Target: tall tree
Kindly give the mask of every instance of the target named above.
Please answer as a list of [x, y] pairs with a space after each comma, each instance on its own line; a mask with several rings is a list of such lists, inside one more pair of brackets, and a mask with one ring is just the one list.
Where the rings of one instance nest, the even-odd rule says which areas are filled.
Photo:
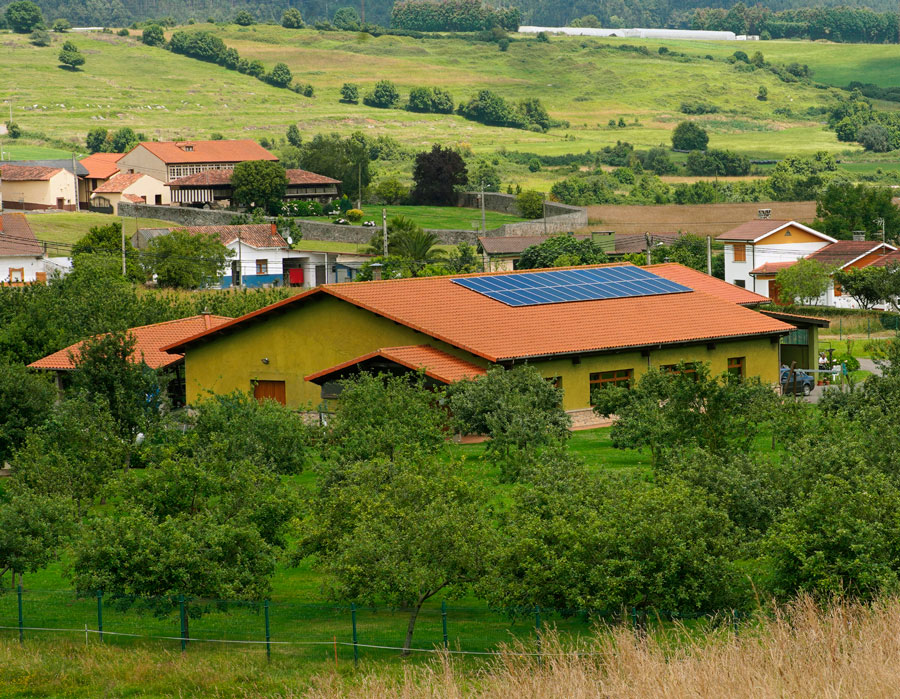
[[776, 275], [775, 281], [779, 289], [779, 295], [782, 301], [797, 302], [804, 305], [818, 305], [820, 299], [826, 292], [831, 281], [832, 269], [814, 260], [806, 259], [800, 259], [790, 266], [779, 270]]
[[44, 26], [44, 20], [40, 9], [35, 3], [30, 0], [18, 0], [7, 5], [4, 15], [8, 26], [17, 33], [26, 34], [36, 29]]
[[158, 285], [166, 288], [197, 289], [211, 286], [217, 283], [223, 273], [226, 261], [235, 254], [221, 243], [218, 236], [214, 234], [194, 234], [181, 230], [153, 238], [142, 256], [142, 263], [147, 274], [156, 276]]
[[0, 413], [0, 466], [11, 458], [13, 453], [23, 444], [28, 430], [38, 428], [50, 412], [55, 395], [54, 388], [46, 377], [28, 371], [23, 365], [4, 362], [0, 361], [0, 404], [6, 407]]
[[893, 204], [893, 190], [889, 187], [881, 187], [843, 182], [832, 182], [820, 192], [816, 199], [816, 219], [814, 226], [831, 236], [840, 239], [850, 239], [855, 231], [864, 231], [869, 239], [881, 239], [882, 229], [881, 222], [883, 218], [885, 231], [892, 237], [900, 233], [900, 208]]
[[284, 168], [276, 162], [258, 160], [239, 163], [235, 166], [231, 178], [235, 201], [239, 204], [246, 207], [257, 207], [272, 215], [280, 213], [288, 182]]
[[466, 165], [459, 153], [450, 148], [444, 148], [435, 143], [430, 151], [422, 152], [416, 155], [413, 176], [415, 184], [411, 192], [412, 199], [418, 204], [455, 205], [456, 189], [465, 186], [468, 182]]
[[[71, 254], [73, 258], [83, 255], [98, 255], [121, 260], [123, 252], [122, 235], [122, 224], [117, 221], [103, 226], [92, 226], [87, 233], [72, 246]], [[143, 282], [146, 278], [141, 266], [136, 252], [129, 237], [126, 237], [124, 243], [124, 252], [126, 259], [126, 279], [135, 282]]]

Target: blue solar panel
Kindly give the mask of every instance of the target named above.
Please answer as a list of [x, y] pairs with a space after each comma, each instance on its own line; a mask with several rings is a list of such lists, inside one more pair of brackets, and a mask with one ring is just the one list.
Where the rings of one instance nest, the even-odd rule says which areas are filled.
[[689, 292], [690, 288], [658, 276], [640, 267], [621, 266], [510, 274], [457, 278], [452, 282], [510, 306], [523, 306], [656, 295]]

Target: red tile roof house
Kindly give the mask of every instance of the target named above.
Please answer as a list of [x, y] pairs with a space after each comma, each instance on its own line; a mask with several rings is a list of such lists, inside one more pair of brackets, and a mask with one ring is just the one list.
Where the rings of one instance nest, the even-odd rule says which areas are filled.
[[[766, 298], [672, 263], [645, 268], [617, 265], [391, 280], [320, 286], [163, 349], [185, 354], [188, 402], [199, 402], [210, 392], [247, 391], [263, 379], [286, 404], [302, 408], [332, 395], [335, 382], [362, 369], [401, 371], [422, 370], [435, 382], [448, 383], [481, 373], [493, 363], [508, 367], [528, 362], [563, 388], [565, 409], [577, 420], [591, 420], [590, 394], [607, 384], [628, 383], [652, 367], [669, 367], [683, 360], [709, 362], [715, 374], [728, 370], [776, 384], [783, 353], [780, 341], [800, 325], [750, 308]], [[621, 292], [606, 292], [602, 278], [640, 280]], [[803, 365], [815, 355], [816, 329], [825, 322], [812, 319]]]
[[235, 284], [246, 287], [283, 286], [311, 287], [326, 282], [333, 283], [353, 280], [364, 262], [372, 256], [292, 249], [288, 243], [278, 232], [275, 223], [213, 226], [177, 226], [155, 229], [139, 229], [132, 238], [132, 244], [139, 249], [145, 249], [153, 238], [179, 230], [184, 230], [193, 234], [213, 234], [218, 236], [221, 243], [235, 253], [223, 274], [221, 282], [222, 288], [228, 288]]
[[71, 211], [77, 210], [77, 176], [62, 167], [5, 163], [0, 166], [0, 195], [3, 209], [31, 210], [57, 209]]
[[[43, 247], [37, 240], [23, 213], [0, 213], [0, 285], [20, 285], [47, 281], [48, 264]], [[56, 265], [50, 265], [54, 270]]]
[[91, 207], [91, 194], [99, 187], [119, 172], [118, 161], [124, 155], [120, 153], [104, 153], [100, 152], [89, 155], [79, 161], [82, 166], [87, 169], [87, 174], [81, 177], [79, 183], [79, 200], [83, 208], [87, 209]]
[[[136, 363], [143, 362], [151, 369], [169, 369], [176, 375], [169, 387], [170, 395], [174, 404], [183, 405], [185, 392], [183, 367], [184, 361], [182, 354], [162, 352], [162, 347], [216, 327], [233, 319], [204, 313], [191, 317], [131, 328], [128, 332], [135, 340], [135, 349], [130, 359]], [[65, 384], [65, 375], [75, 369], [83, 342], [81, 341], [27, 365], [32, 369], [55, 372], [57, 386], [61, 391]]]
[[[834, 270], [846, 270], [865, 267], [876, 264], [884, 264], [897, 251], [894, 246], [877, 241], [855, 240], [840, 240], [825, 246], [802, 259], [814, 260]], [[770, 262], [753, 269], [750, 274], [759, 279], [767, 279], [770, 293], [774, 293], [773, 299], [777, 304], [782, 300], [777, 297], [777, 285], [774, 280], [779, 270], [795, 265], [797, 260], [780, 262]], [[851, 296], [844, 294], [841, 286], [832, 280], [825, 293], [819, 300], [820, 305], [842, 308], [859, 308], [857, 301]]]
[[[208, 170], [179, 178], [166, 183], [166, 187], [171, 189], [171, 202], [186, 205], [197, 205], [219, 203], [226, 205], [230, 204], [233, 196], [231, 181], [232, 170]], [[324, 203], [340, 196], [341, 181], [325, 176], [299, 169], [287, 169], [286, 173], [288, 182], [284, 200], [298, 200], [317, 201]]]
[[91, 196], [91, 211], [115, 214], [119, 203], [123, 201], [134, 203], [156, 204], [160, 205], [169, 203], [169, 191], [162, 182], [146, 174], [130, 172], [119, 172], [105, 182], [96, 187]]

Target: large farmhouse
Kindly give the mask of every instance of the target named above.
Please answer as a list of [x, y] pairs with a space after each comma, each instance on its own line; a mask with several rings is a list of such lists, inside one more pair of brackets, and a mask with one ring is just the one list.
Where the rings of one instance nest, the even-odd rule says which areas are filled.
[[[334, 382], [360, 369], [423, 370], [434, 382], [449, 383], [466, 376], [476, 376], [495, 364], [508, 367], [527, 362], [563, 388], [566, 410], [590, 415], [591, 392], [606, 385], [634, 381], [650, 367], [674, 367], [681, 362], [707, 362], [715, 374], [727, 371], [778, 383], [782, 340], [800, 326], [747, 308], [768, 299], [673, 263], [646, 268], [625, 264], [550, 270], [377, 281], [321, 286], [163, 348], [185, 356], [187, 402], [195, 403], [211, 392], [221, 394], [262, 385], [266, 394], [298, 408], [311, 408], [337, 393]], [[805, 359], [815, 352], [815, 326], [806, 326]]]
[[259, 160], [278, 161], [277, 157], [254, 141], [248, 140], [187, 141], [179, 142], [142, 142], [116, 162], [120, 171], [144, 173], [162, 182], [167, 183], [183, 177], [211, 170], [232, 170], [236, 164], [246, 161]]

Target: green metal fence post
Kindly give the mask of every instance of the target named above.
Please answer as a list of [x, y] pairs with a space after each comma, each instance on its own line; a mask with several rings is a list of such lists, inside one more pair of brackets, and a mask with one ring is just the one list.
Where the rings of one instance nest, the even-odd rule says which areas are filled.
[[267, 662], [271, 658], [270, 635], [269, 600], [264, 600], [265, 634], [266, 644]]
[[24, 637], [23, 605], [23, 592], [21, 582], [20, 582], [17, 588], [18, 616], [19, 638], [20, 643], [23, 643]]
[[447, 613], [446, 600], [442, 600], [441, 612], [442, 618], [443, 643], [446, 650], [448, 647], [448, 641], [447, 618]]
[[98, 625], [99, 639], [102, 644], [103, 641], [103, 623], [102, 604], [102, 600], [103, 594], [101, 590], [97, 590], [97, 613]]
[[180, 623], [181, 631], [180, 635], [181, 639], [181, 649], [184, 653], [187, 641], [186, 634], [186, 611], [184, 595], [179, 595], [180, 619]]
[[358, 654], [357, 635], [356, 612], [355, 604], [351, 603], [352, 636], [354, 655], [354, 665], [358, 667]]

